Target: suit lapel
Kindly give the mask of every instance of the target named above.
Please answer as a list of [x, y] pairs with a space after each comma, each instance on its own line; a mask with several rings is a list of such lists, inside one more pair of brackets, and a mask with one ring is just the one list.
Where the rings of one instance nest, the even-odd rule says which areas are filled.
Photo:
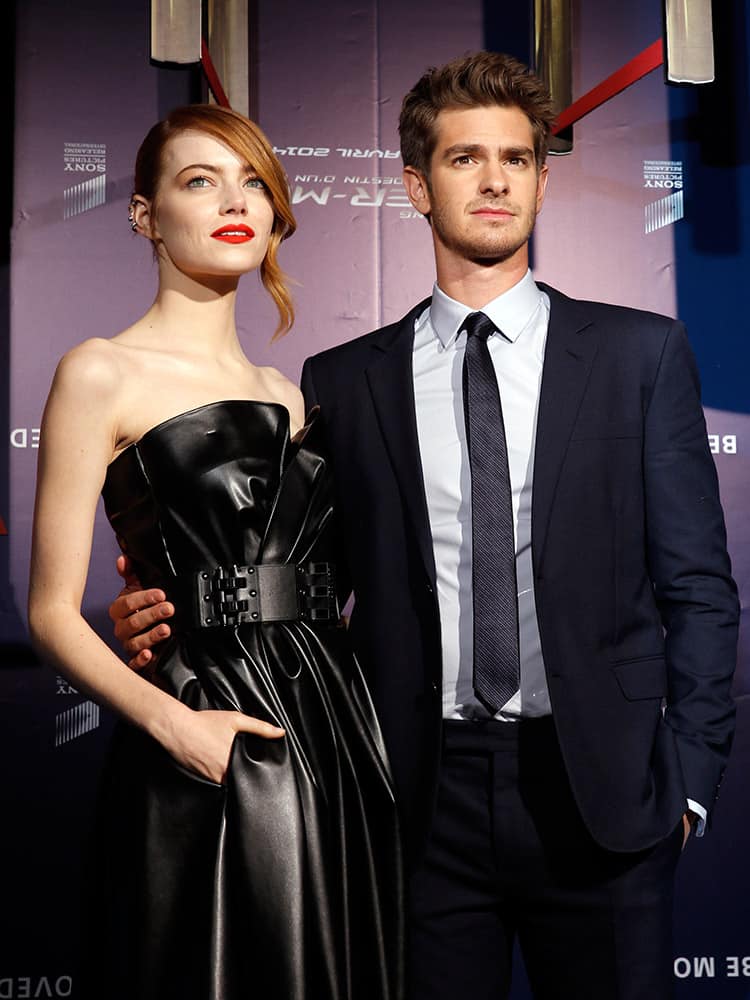
[[413, 348], [415, 320], [430, 303], [428, 298], [414, 308], [404, 319], [383, 331], [382, 336], [373, 343], [373, 360], [367, 368], [366, 375], [381, 432], [392, 464], [404, 505], [412, 524], [425, 569], [434, 586], [436, 575], [418, 439], [413, 380]]
[[[598, 344], [598, 337], [583, 305], [540, 283], [540, 287], [549, 295], [551, 305], [537, 423], [532, 505], [532, 542], [534, 567], [537, 571], [541, 563], [555, 491], [568, 443], [588, 381]], [[373, 345], [373, 359], [367, 368], [366, 375], [380, 428], [428, 577], [435, 584], [435, 566], [418, 441], [412, 367], [414, 322], [429, 304], [428, 298], [414, 308], [402, 321], [384, 329]]]
[[532, 546], [534, 570], [538, 571], [542, 560], [554, 495], [568, 444], [588, 381], [598, 344], [597, 333], [583, 305], [540, 283], [540, 288], [550, 296], [550, 317], [545, 353], [537, 425], [533, 480], [532, 513]]

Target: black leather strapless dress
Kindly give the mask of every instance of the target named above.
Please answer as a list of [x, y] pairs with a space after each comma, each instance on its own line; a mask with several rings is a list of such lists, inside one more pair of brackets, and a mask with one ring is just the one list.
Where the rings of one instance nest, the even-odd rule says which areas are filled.
[[[400, 1000], [403, 934], [400, 845], [391, 782], [377, 722], [344, 629], [311, 616], [282, 621], [253, 620], [248, 611], [239, 624], [201, 626], [178, 596], [174, 633], [159, 660], [153, 681], [193, 709], [234, 709], [284, 727], [287, 736], [275, 741], [238, 733], [224, 785], [213, 784], [180, 767], [155, 741], [129, 725], [119, 725], [104, 776], [97, 839], [97, 907], [90, 940], [97, 970], [91, 978], [99, 997], [139, 1000]], [[302, 574], [336, 558], [330, 472], [315, 419], [290, 439], [287, 410], [278, 404], [226, 400], [183, 413], [151, 429], [110, 464], [103, 492], [108, 518], [144, 584], [182, 595], [184, 582], [220, 566], [295, 566]]]

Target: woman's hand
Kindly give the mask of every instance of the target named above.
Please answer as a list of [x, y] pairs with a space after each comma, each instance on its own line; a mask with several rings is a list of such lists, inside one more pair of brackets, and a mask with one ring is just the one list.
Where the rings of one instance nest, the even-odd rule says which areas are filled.
[[187, 709], [172, 721], [167, 734], [159, 738], [161, 743], [180, 765], [211, 781], [219, 784], [224, 782], [234, 739], [238, 732], [253, 733], [265, 739], [277, 739], [286, 735], [284, 730], [271, 724], [236, 711]]

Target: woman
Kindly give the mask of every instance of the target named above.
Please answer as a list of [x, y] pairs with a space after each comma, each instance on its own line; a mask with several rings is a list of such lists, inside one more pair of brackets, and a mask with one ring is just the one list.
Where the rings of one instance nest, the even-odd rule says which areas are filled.
[[[239, 277], [256, 268], [279, 309], [281, 331], [292, 325], [292, 305], [277, 262], [278, 244], [295, 229], [282, 169], [260, 129], [233, 111], [207, 105], [177, 109], [150, 131], [139, 151], [130, 214], [132, 229], [152, 242], [160, 276], [156, 301], [143, 317], [111, 340], [92, 339], [75, 348], [60, 361], [45, 411], [41, 439], [29, 610], [31, 632], [42, 654], [76, 686], [123, 717], [105, 773], [95, 866], [98, 899], [87, 949], [106, 978], [108, 998], [226, 1000], [271, 995], [287, 1000], [390, 1000], [400, 996], [400, 857], [392, 791], [370, 702], [337, 616], [330, 476], [315, 420], [304, 426], [301, 393], [276, 370], [254, 366], [242, 353], [234, 322]], [[128, 669], [94, 633], [79, 614], [99, 491], [119, 541], [145, 585], [165, 589], [176, 602], [176, 624], [151, 681]]]

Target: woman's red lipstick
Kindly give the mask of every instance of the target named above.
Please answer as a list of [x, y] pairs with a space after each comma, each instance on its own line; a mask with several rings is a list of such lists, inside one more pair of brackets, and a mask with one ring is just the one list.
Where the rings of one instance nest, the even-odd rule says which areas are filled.
[[236, 225], [227, 225], [218, 229], [211, 234], [212, 237], [226, 243], [238, 244], [247, 242], [255, 236], [254, 231], [248, 226], [241, 223]]

